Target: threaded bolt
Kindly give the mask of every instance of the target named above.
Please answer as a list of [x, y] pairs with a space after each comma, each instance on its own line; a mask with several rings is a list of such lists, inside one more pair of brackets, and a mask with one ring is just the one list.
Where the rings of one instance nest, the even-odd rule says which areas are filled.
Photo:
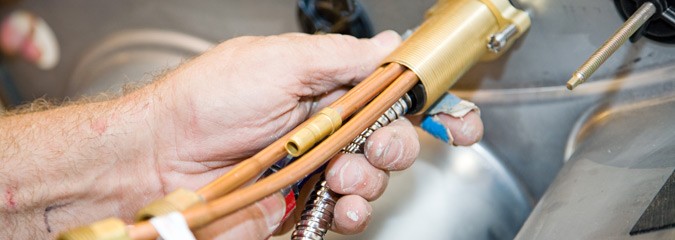
[[571, 78], [567, 83], [567, 89], [572, 90], [577, 86], [589, 79], [592, 74], [614, 53], [639, 29], [656, 13], [656, 7], [650, 2], [646, 2], [608, 39], [604, 42], [602, 46], [593, 53], [573, 74]]

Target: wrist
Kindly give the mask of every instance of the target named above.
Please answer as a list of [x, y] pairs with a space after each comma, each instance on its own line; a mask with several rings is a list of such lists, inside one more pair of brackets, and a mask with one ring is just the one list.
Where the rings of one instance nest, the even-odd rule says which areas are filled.
[[[66, 155], [70, 157], [63, 159], [70, 166], [77, 166], [77, 169], [62, 169], [61, 172], [67, 173], [58, 180], [70, 186], [59, 199], [51, 200], [45, 207], [64, 205], [68, 206], [72, 203], [71, 214], [81, 213], [83, 224], [110, 216], [119, 216], [128, 221], [132, 219], [135, 211], [151, 200], [162, 196], [162, 185], [158, 178], [156, 169], [157, 153], [155, 146], [156, 122], [152, 109], [152, 99], [141, 90], [112, 100], [79, 106], [84, 113], [81, 117], [87, 119], [77, 128], [82, 134], [74, 133], [66, 137], [79, 142], [81, 147]], [[64, 108], [64, 112], [72, 112]]]
[[[12, 221], [16, 227], [23, 226], [19, 232], [52, 233], [110, 216], [120, 216], [131, 221], [134, 211], [148, 202], [162, 195], [161, 186], [156, 169], [156, 151], [153, 139], [155, 117], [150, 110], [151, 101], [141, 93], [133, 93], [114, 100], [84, 104], [78, 104], [46, 111], [0, 118], [0, 145], [5, 148], [0, 154], [3, 166], [0, 170], [0, 190], [6, 202], [0, 205], [0, 220]], [[7, 234], [5, 230], [0, 230], [0, 235]]]

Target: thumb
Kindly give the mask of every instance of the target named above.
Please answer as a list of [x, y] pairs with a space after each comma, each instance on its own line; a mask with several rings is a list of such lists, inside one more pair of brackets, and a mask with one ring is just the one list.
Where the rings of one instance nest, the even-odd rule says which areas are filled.
[[294, 42], [312, 51], [299, 51], [294, 54], [297, 65], [295, 69], [295, 77], [301, 82], [302, 93], [313, 95], [318, 95], [344, 85], [354, 85], [369, 75], [380, 65], [382, 60], [396, 48], [401, 42], [401, 38], [396, 32], [389, 30], [381, 33], [370, 39], [358, 39], [351, 36], [334, 34], [305, 36]]
[[435, 137], [447, 143], [455, 145], [468, 146], [478, 142], [482, 137], [484, 128], [480, 116], [480, 110], [475, 104], [465, 100], [463, 100], [448, 92], [440, 98], [427, 113], [431, 115], [425, 117], [421, 122], [420, 127]]
[[285, 203], [283, 197], [279, 194], [274, 194], [252, 205], [238, 211], [233, 214], [212, 223], [206, 227], [194, 232], [198, 239], [267, 239], [278, 227], [285, 213]]

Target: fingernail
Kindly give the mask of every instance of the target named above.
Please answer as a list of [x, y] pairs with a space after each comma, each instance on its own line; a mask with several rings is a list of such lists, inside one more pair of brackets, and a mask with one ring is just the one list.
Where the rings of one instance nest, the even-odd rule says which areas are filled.
[[469, 124], [467, 120], [466, 122], [463, 118], [462, 121], [462, 125], [460, 129], [460, 131], [466, 138], [473, 139], [473, 141], [476, 141], [478, 137], [477, 136], [477, 130], [476, 128], [473, 124]]
[[441, 140], [447, 143], [451, 143], [452, 136], [451, 135], [447, 128], [441, 123], [439, 118], [435, 116], [429, 116], [425, 117], [420, 126], [426, 131], [436, 138]]
[[[380, 142], [379, 142], [374, 146], [372, 141], [368, 141], [368, 143], [365, 149], [365, 154], [366, 158], [373, 162], [379, 162], [382, 157], [384, 151], [386, 147], [386, 145], [384, 145]], [[370, 150], [374, 147], [375, 147], [373, 152]], [[373, 155], [371, 157], [371, 152], [372, 152]]]
[[[352, 164], [352, 160], [350, 159], [343, 165], [339, 172], [340, 188], [345, 192], [349, 192], [353, 191], [357, 184], [363, 181], [363, 177], [361, 169], [357, 164]], [[354, 165], [351, 170], [349, 169], [350, 165]]]
[[402, 140], [399, 136], [394, 136], [389, 142], [386, 147], [384, 155], [386, 157], [382, 158], [390, 161], [389, 162], [386, 166], [388, 167], [386, 168], [392, 169], [403, 157], [403, 145]]
[[378, 34], [371, 39], [372, 42], [377, 45], [383, 47], [393, 47], [397, 46], [400, 42], [401, 38], [399, 34], [392, 30], [387, 30]]

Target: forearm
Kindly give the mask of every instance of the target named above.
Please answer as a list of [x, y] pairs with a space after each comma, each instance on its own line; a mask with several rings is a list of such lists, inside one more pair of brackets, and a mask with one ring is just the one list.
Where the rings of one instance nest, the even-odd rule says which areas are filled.
[[[45, 111], [4, 117], [0, 118], [0, 210], [0, 237], [20, 238], [50, 236], [63, 229], [109, 216], [122, 216], [128, 218], [131, 211], [161, 193], [161, 185], [157, 180], [155, 164], [153, 100], [145, 90], [118, 99], [101, 102], [74, 105]], [[139, 201], [138, 196], [146, 198]]]

